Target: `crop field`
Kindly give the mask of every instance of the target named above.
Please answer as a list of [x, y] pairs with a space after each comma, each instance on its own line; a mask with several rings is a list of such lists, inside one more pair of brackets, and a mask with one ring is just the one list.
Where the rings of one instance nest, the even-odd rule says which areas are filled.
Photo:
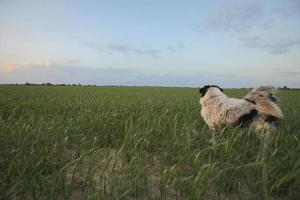
[[[225, 129], [218, 135], [216, 147], [209, 144], [211, 134], [200, 115], [199, 96], [197, 88], [124, 87], [66, 86], [4, 86], [0, 87], [0, 199], [203, 199], [300, 199], [300, 90], [279, 90], [280, 105], [286, 117], [276, 131], [271, 133], [267, 146], [260, 135], [247, 129]], [[226, 94], [233, 97], [242, 97], [247, 93], [247, 89], [225, 89]]]

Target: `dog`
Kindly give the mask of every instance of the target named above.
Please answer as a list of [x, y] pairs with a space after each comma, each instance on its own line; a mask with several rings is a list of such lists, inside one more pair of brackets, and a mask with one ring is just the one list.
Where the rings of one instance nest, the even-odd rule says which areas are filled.
[[199, 89], [199, 92], [201, 96], [199, 102], [201, 106], [201, 115], [208, 126], [214, 134], [218, 132], [221, 128], [226, 127], [250, 127], [256, 130], [265, 130], [270, 129], [276, 126], [280, 120], [284, 117], [282, 112], [278, 104], [278, 98], [276, 95], [276, 89], [272, 86], [261, 86], [253, 88], [243, 99], [230, 98], [223, 93], [223, 89], [216, 85], [207, 85]]

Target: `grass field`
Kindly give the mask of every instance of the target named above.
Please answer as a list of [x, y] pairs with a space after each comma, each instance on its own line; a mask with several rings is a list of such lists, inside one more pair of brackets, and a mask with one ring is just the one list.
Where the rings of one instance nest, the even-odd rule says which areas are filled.
[[[246, 129], [228, 129], [217, 137], [217, 153], [211, 154], [211, 147], [208, 142], [211, 133], [200, 117], [199, 97], [197, 89], [185, 88], [129, 87], [107, 87], [7, 86], [0, 86], [0, 199], [299, 199], [300, 192], [300, 90], [279, 90], [280, 104], [286, 117], [272, 137], [267, 148], [256, 134]], [[235, 89], [237, 90], [225, 90], [226, 94], [236, 97], [243, 97], [248, 91]]]

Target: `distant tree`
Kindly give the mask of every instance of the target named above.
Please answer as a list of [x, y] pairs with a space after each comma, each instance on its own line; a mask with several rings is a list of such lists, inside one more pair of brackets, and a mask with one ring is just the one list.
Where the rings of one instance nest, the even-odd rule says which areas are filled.
[[31, 85], [31, 83], [30, 82], [26, 82], [25, 85]]
[[283, 88], [284, 90], [288, 90], [291, 89], [286, 86], [284, 86]]

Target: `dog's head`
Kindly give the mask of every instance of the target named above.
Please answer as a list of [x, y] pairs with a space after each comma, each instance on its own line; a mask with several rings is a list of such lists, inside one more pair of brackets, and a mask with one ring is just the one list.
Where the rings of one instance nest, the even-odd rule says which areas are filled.
[[203, 87], [199, 89], [199, 94], [200, 92], [201, 97], [204, 97], [208, 90], [213, 87], [218, 88], [222, 93], [223, 91], [223, 89], [216, 85], [207, 85], [203, 86]]

